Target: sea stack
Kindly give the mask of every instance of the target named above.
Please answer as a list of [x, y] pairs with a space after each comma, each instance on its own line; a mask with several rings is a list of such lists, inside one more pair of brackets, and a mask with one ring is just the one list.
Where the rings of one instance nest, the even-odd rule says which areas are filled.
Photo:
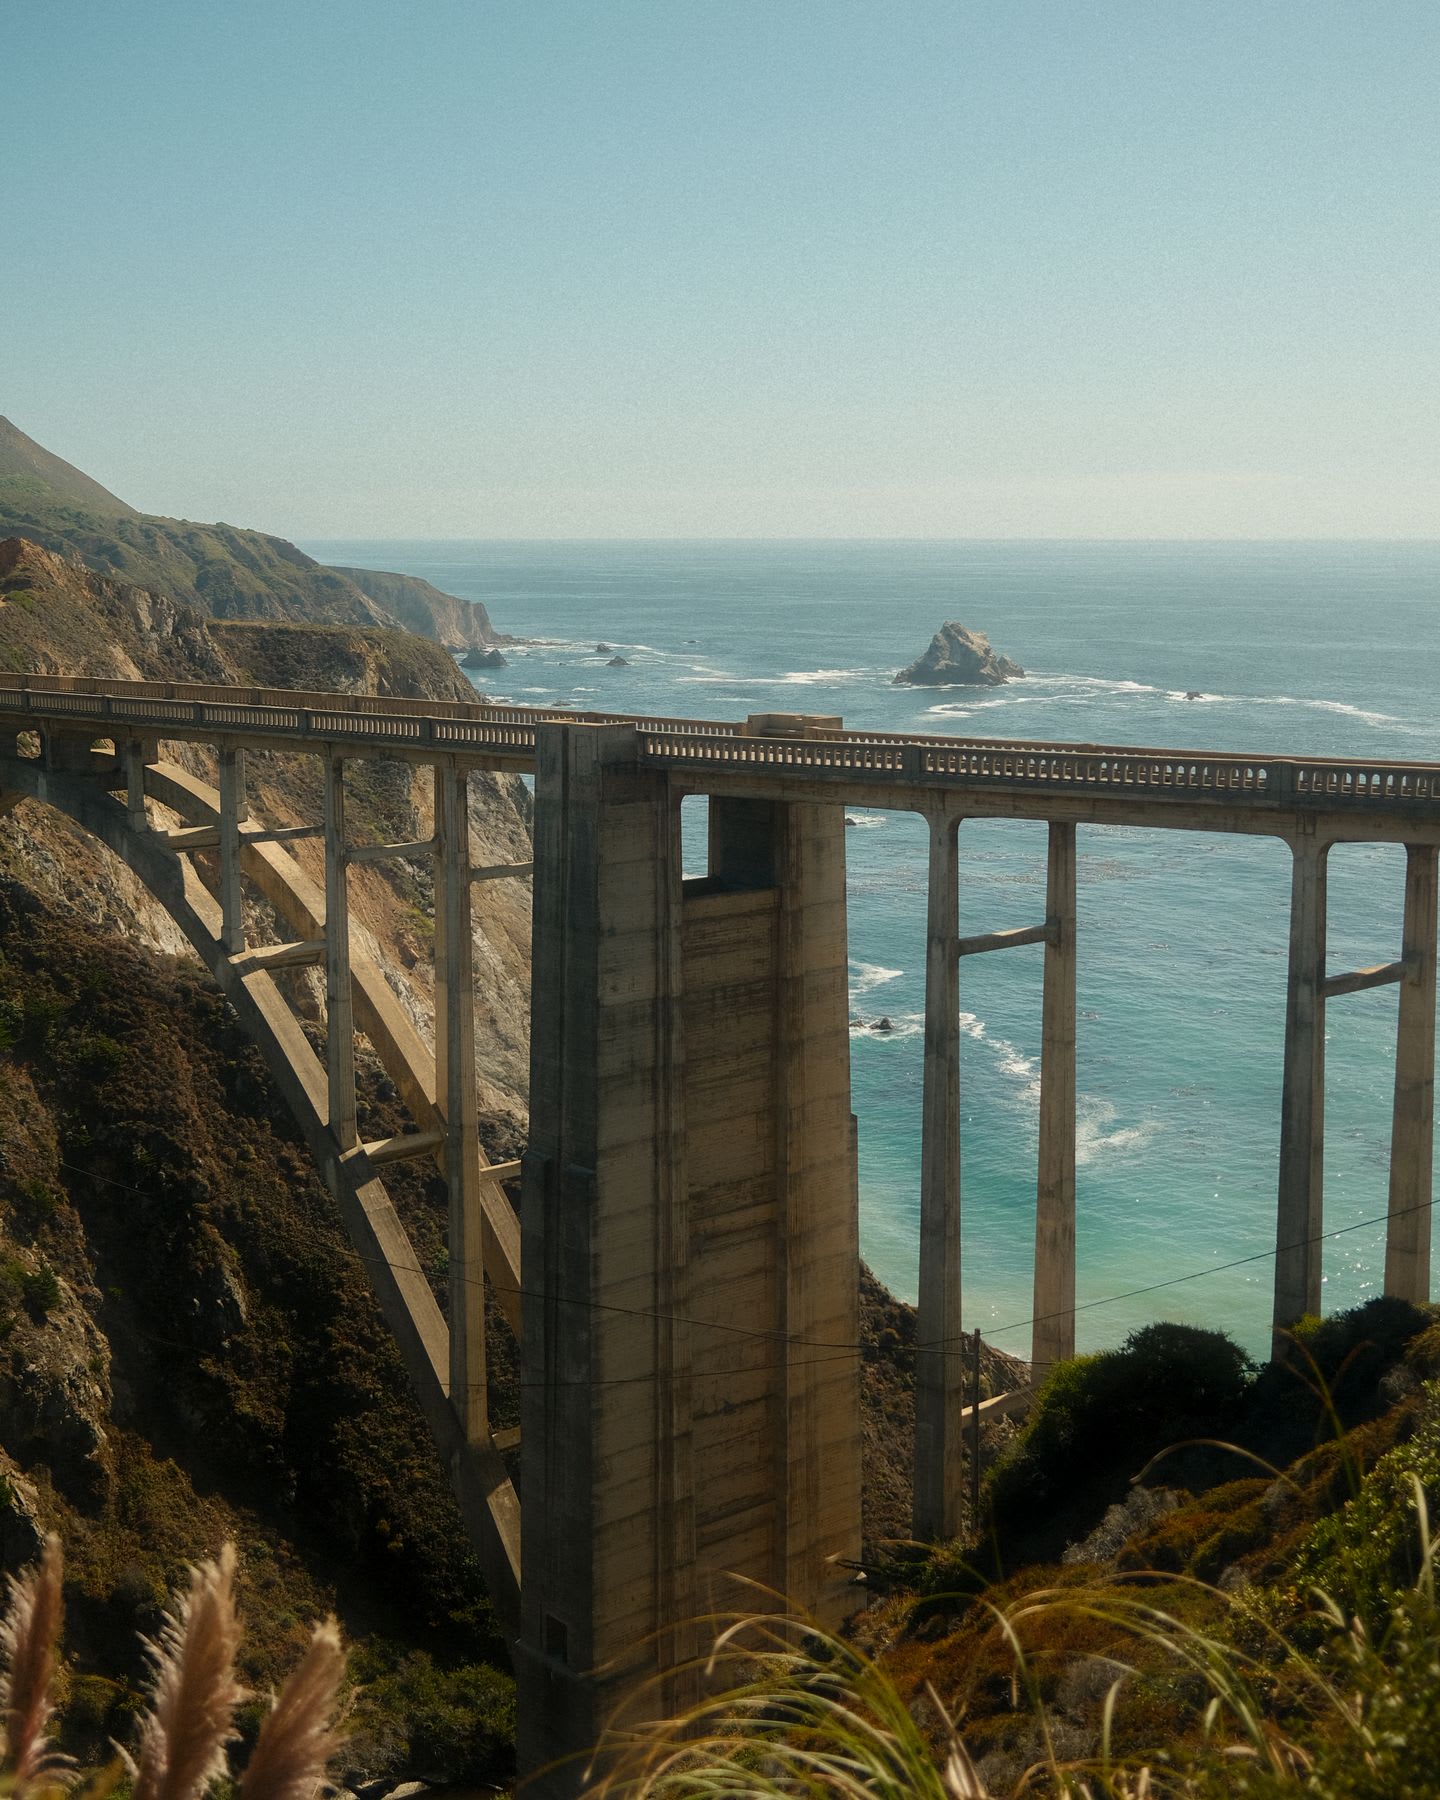
[[997, 656], [984, 633], [973, 631], [954, 620], [942, 624], [924, 654], [894, 676], [895, 683], [918, 685], [964, 685], [997, 686], [1024, 675], [1024, 669], [1008, 657]]
[[466, 669], [495, 668], [508, 666], [508, 659], [496, 648], [485, 649], [477, 647], [469, 651], [462, 659], [461, 666]]

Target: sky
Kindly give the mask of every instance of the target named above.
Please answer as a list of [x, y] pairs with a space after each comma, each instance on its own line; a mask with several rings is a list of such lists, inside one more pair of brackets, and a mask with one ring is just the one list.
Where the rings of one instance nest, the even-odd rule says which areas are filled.
[[0, 141], [6, 248], [0, 275], [0, 413], [146, 511], [257, 526], [293, 537], [1440, 537], [1440, 5], [1432, 0], [323, 0], [0, 0], [6, 99]]

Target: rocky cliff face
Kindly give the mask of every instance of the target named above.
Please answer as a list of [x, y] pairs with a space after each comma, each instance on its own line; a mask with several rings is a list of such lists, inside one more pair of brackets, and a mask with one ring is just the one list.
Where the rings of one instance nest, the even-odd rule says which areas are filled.
[[444, 593], [423, 579], [391, 572], [336, 566], [334, 572], [346, 578], [408, 630], [436, 640], [453, 652], [482, 650], [516, 640], [495, 630], [484, 605]]
[[919, 685], [966, 685], [997, 686], [1014, 677], [1022, 677], [1025, 671], [1019, 664], [994, 652], [985, 634], [970, 630], [955, 620], [942, 624], [924, 654], [894, 676], [895, 683]]

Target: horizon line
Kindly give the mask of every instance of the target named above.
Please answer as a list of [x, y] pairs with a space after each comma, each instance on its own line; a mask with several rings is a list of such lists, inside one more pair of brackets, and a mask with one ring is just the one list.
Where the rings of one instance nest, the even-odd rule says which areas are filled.
[[1325, 536], [1074, 536], [1009, 534], [997, 536], [882, 535], [856, 536], [796, 534], [738, 535], [630, 535], [614, 534], [559, 536], [409, 534], [401, 536], [369, 536], [307, 532], [294, 532], [292, 542], [404, 544], [425, 543], [488, 544], [899, 544], [932, 543], [936, 544], [1259, 545], [1415, 544], [1440, 546], [1440, 534], [1389, 536], [1349, 535]]

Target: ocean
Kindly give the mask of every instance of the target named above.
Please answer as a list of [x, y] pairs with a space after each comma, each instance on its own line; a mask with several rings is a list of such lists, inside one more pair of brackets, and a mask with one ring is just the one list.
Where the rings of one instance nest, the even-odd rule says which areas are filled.
[[[607, 542], [381, 542], [307, 543], [321, 561], [400, 570], [487, 605], [497, 629], [536, 641], [506, 651], [510, 666], [474, 677], [495, 700], [722, 718], [774, 710], [840, 714], [851, 727], [1262, 752], [1440, 760], [1440, 543]], [[1078, 1347], [1101, 1348], [1155, 1317], [1223, 1327], [1255, 1353], [1267, 1345], [1272, 1276], [1288, 918], [1288, 850], [1277, 840], [1081, 826], [1079, 836]], [[848, 846], [854, 1106], [859, 1120], [862, 1249], [878, 1276], [907, 1300], [917, 1289], [926, 835], [918, 816], [853, 810]], [[965, 1326], [1022, 1355], [1029, 1344], [1042, 950], [1034, 946], [962, 965], [962, 1157]], [[1327, 1011], [1326, 1231], [1324, 1309], [1331, 1313], [1380, 1292], [1386, 1199], [1396, 992], [1392, 986], [1333, 1001]], [[1035, 924], [1044, 912], [1044, 826], [972, 821], [961, 828], [962, 932]], [[1398, 956], [1404, 858], [1398, 846], [1342, 845], [1330, 854], [1329, 965], [1336, 970]], [[982, 631], [1028, 675], [998, 691], [896, 688], [891, 679], [950, 618]], [[701, 821], [687, 819], [687, 855], [703, 866]], [[598, 643], [611, 644], [630, 666], [611, 670]]]

